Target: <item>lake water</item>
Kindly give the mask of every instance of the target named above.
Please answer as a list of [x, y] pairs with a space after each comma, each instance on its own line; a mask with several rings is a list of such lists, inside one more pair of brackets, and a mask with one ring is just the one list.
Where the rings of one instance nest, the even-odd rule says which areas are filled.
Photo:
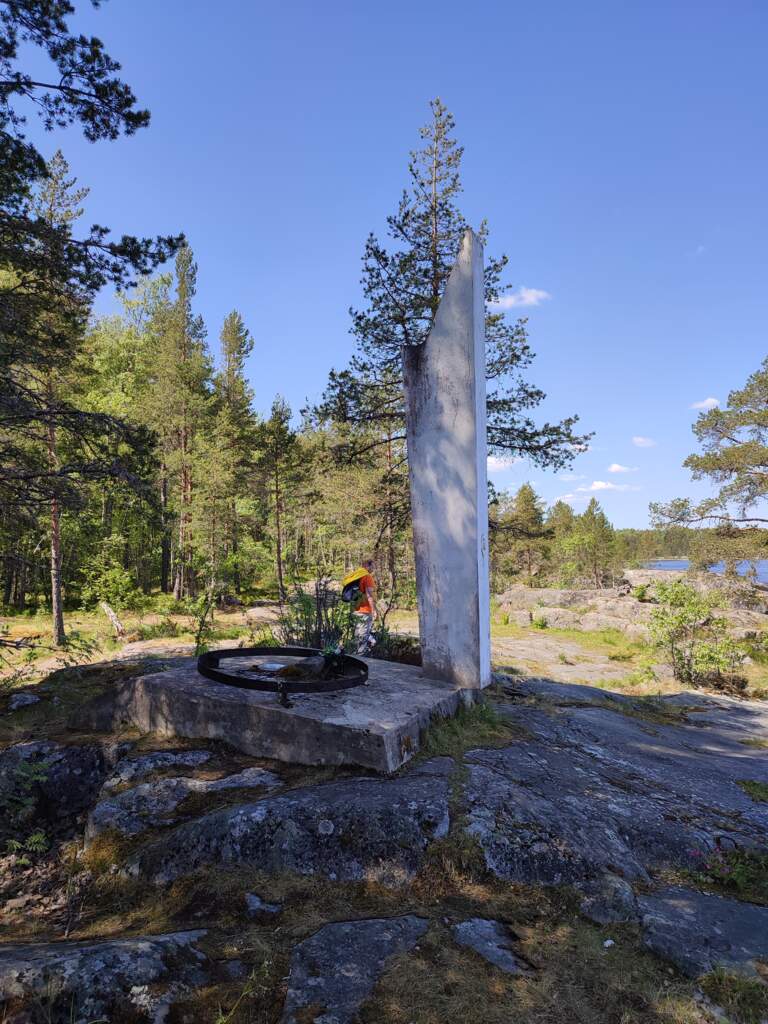
[[[687, 559], [659, 559], [645, 563], [646, 567], [651, 569], [688, 570], [689, 564]], [[764, 584], [768, 584], [768, 559], [761, 559], [756, 562], [757, 581]], [[742, 575], [746, 575], [752, 563], [742, 562], [737, 567], [737, 571]], [[722, 574], [724, 567], [724, 563], [719, 563], [712, 567], [711, 571]]]

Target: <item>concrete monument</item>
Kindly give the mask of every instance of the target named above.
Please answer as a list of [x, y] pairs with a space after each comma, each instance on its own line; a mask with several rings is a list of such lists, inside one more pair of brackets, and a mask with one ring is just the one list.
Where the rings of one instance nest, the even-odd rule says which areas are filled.
[[430, 333], [424, 344], [403, 349], [407, 435], [422, 662], [425, 675], [446, 679], [462, 689], [479, 689], [490, 683], [490, 628], [487, 501], [484, 274], [482, 245], [472, 230], [466, 230]]

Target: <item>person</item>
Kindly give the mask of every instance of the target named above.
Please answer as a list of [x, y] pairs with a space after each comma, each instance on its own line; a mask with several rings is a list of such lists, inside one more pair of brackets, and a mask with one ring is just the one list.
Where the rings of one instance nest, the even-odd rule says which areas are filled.
[[372, 634], [374, 617], [377, 613], [376, 602], [376, 581], [373, 575], [374, 563], [371, 559], [362, 562], [361, 568], [365, 570], [365, 574], [359, 579], [359, 586], [361, 597], [358, 605], [354, 611], [356, 650], [358, 654], [365, 655], [375, 644]]

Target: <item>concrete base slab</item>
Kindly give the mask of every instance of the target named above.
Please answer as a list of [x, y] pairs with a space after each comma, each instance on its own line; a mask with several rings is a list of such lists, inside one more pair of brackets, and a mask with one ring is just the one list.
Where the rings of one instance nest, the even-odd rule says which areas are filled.
[[368, 685], [329, 693], [292, 695], [293, 707], [283, 708], [275, 694], [242, 689], [206, 679], [197, 672], [195, 658], [164, 671], [128, 679], [120, 687], [112, 724], [129, 723], [143, 731], [166, 737], [221, 739], [247, 754], [292, 763], [319, 765], [356, 765], [384, 772], [394, 772], [419, 750], [421, 734], [434, 716], [452, 716], [463, 703], [471, 702], [474, 692], [457, 688], [443, 680], [425, 677], [419, 668], [392, 662], [370, 660]]

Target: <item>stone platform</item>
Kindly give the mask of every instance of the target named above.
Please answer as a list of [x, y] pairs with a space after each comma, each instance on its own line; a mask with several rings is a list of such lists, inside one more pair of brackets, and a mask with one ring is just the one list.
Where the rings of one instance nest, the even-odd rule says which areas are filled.
[[169, 669], [124, 680], [111, 700], [106, 723], [104, 707], [92, 724], [101, 727], [128, 724], [158, 736], [223, 740], [246, 754], [287, 762], [316, 765], [355, 765], [390, 773], [408, 761], [419, 749], [421, 734], [434, 716], [452, 716], [461, 704], [473, 701], [476, 691], [457, 688], [442, 680], [426, 677], [418, 667], [377, 660], [368, 660], [369, 676], [367, 685], [329, 693], [291, 695], [292, 708], [282, 707], [276, 694], [247, 690], [209, 680], [197, 673], [195, 658], [177, 660]]

